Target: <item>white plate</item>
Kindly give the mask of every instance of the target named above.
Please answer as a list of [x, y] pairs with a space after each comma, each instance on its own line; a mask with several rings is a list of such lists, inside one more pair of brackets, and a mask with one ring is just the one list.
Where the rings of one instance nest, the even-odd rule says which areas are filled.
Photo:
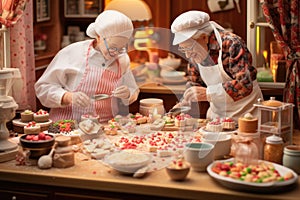
[[[224, 131], [219, 132], [220, 134], [224, 134], [229, 135], [233, 134], [237, 132], [237, 128], [236, 130]], [[204, 126], [200, 128], [199, 131], [203, 133], [214, 133], [205, 129], [207, 128]]]
[[[272, 163], [276, 170], [282, 175], [286, 174], [286, 173], [290, 172], [293, 174], [293, 178], [289, 180], [280, 182], [257, 183], [247, 182], [234, 179], [229, 177], [225, 177], [218, 174], [212, 171], [212, 167], [216, 162], [220, 162], [222, 161], [218, 160], [209, 165], [207, 168], [207, 171], [210, 176], [222, 185], [228, 188], [235, 190], [241, 190], [250, 192], [261, 193], [265, 193], [276, 192], [285, 191], [289, 189], [293, 188], [298, 180], [298, 175], [292, 170], [288, 168], [278, 164], [274, 163]], [[234, 161], [234, 158], [230, 158], [232, 159], [225, 160], [222, 162]], [[263, 162], [270, 163], [270, 162], [260, 160], [259, 162]]]
[[144, 167], [150, 164], [152, 160], [152, 155], [148, 153], [144, 153], [136, 151], [137, 150], [132, 150], [132, 152], [128, 151], [121, 151], [112, 153], [105, 156], [103, 161], [114, 169], [122, 173], [130, 173], [128, 174], [134, 173], [139, 169]]
[[[13, 125], [17, 126], [22, 127], [26, 126], [28, 123], [29, 122], [22, 122], [21, 119], [15, 119], [12, 121]], [[48, 126], [52, 123], [52, 120], [48, 119], [50, 120], [46, 122], [37, 122], [37, 125], [38, 123], [41, 127]]]

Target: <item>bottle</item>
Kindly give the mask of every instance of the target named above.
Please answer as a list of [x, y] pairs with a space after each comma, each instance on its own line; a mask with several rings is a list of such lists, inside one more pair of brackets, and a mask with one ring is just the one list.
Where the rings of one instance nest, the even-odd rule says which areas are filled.
[[266, 143], [264, 147], [264, 160], [272, 162], [279, 164], [282, 164], [283, 152], [283, 141], [281, 137], [274, 135], [270, 136], [269, 135], [266, 139]]

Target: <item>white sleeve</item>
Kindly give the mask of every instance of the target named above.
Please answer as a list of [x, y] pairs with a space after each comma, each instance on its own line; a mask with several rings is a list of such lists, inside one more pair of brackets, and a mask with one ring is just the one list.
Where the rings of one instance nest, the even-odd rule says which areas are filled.
[[218, 83], [220, 84], [212, 85], [208, 86], [206, 92], [207, 97], [208, 101], [217, 104], [217, 103], [226, 102], [233, 102], [233, 100], [226, 92], [223, 87], [222, 83]]
[[125, 85], [129, 88], [130, 92], [130, 97], [127, 99], [122, 99], [122, 101], [124, 105], [128, 105], [132, 103], [137, 100], [138, 96], [140, 91], [138, 85], [137, 85], [134, 77], [130, 68], [130, 60], [128, 55], [127, 55], [119, 58], [119, 61], [122, 68], [122, 72], [121, 85]]
[[67, 50], [63, 49], [56, 55], [47, 68], [43, 74], [35, 84], [35, 91], [37, 97], [43, 105], [49, 108], [62, 107], [61, 102], [64, 93], [71, 90], [71, 84], [74, 84], [74, 81], [69, 81], [70, 77], [75, 77], [78, 73], [80, 69], [80, 63], [82, 59], [77, 56], [70, 58], [68, 48]]

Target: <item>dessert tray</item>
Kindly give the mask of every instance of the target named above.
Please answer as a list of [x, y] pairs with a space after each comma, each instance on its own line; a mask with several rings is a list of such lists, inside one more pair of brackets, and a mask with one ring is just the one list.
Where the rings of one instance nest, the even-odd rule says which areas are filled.
[[[233, 130], [224, 131], [226, 130], [224, 130], [218, 133], [223, 134], [230, 135], [235, 133], [239, 130], [237, 129]], [[200, 128], [199, 131], [199, 132], [206, 133], [214, 133], [205, 129], [207, 128], [204, 126]]]
[[[26, 126], [28, 123], [29, 122], [22, 122], [21, 119], [16, 119], [12, 120], [13, 125], [17, 126], [22, 127]], [[49, 119], [47, 122], [37, 122], [37, 124], [38, 124], [42, 127], [49, 126], [52, 122], [53, 121]]]
[[[294, 187], [296, 184], [298, 180], [298, 175], [292, 170], [288, 168], [278, 164], [269, 162], [267, 161], [259, 160], [259, 162], [263, 162], [268, 164], [272, 164], [279, 173], [282, 177], [283, 176], [288, 173], [290, 173], [294, 176], [291, 179], [282, 181], [276, 181], [263, 183], [249, 182], [244, 181], [228, 177], [222, 176], [216, 173], [212, 170], [212, 168], [216, 162], [220, 162], [220, 160], [217, 160], [212, 163], [207, 167], [207, 171], [210, 176], [219, 183], [224, 186], [230, 189], [241, 191], [260, 193], [269, 193], [276, 192], [285, 191]], [[224, 162], [233, 162], [235, 158], [232, 158], [227, 160], [221, 161]]]

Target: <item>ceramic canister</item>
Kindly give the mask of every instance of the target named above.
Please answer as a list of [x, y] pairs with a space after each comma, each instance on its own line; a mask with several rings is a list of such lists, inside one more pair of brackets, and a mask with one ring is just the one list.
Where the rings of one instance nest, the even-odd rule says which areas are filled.
[[283, 164], [284, 166], [289, 168], [293, 170], [297, 173], [300, 174], [300, 146], [298, 145], [289, 145], [285, 147], [284, 147]]

